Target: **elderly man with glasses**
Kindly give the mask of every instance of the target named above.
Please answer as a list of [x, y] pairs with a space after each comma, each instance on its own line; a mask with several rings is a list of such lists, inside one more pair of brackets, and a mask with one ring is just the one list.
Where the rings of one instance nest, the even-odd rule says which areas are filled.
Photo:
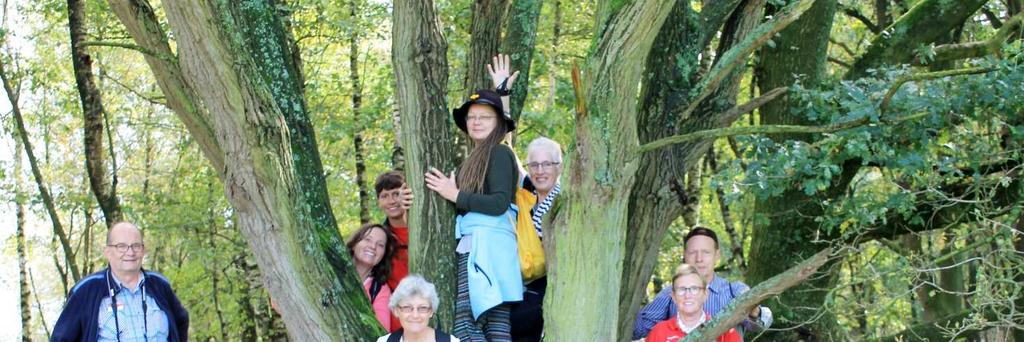
[[128, 222], [118, 222], [113, 224], [108, 232], [103, 253], [109, 264], [107, 268], [82, 279], [73, 287], [55, 327], [50, 341], [187, 341], [189, 320], [187, 312], [174, 293], [167, 278], [160, 274], [143, 270], [142, 265], [146, 251], [142, 233], [136, 226]]

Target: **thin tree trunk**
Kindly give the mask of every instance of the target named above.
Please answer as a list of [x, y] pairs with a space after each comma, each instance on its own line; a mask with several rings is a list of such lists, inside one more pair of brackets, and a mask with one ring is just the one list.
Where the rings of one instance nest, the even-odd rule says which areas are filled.
[[509, 0], [474, 0], [471, 6], [470, 45], [467, 51], [466, 72], [463, 84], [463, 91], [467, 96], [477, 89], [492, 89], [493, 85], [485, 66], [492, 63], [492, 58], [498, 53], [501, 40], [501, 23], [505, 22], [504, 18], [509, 4]]
[[68, 16], [73, 66], [83, 114], [83, 132], [86, 167], [91, 190], [98, 202], [103, 213], [106, 224], [109, 228], [111, 224], [122, 219], [121, 209], [116, 193], [116, 183], [110, 182], [107, 175], [107, 165], [104, 150], [104, 109], [100, 91], [97, 86], [92, 70], [92, 58], [81, 44], [86, 38], [84, 1], [78, 0], [67, 0]]
[[22, 178], [23, 169], [21, 153], [22, 148], [21, 141], [15, 138], [14, 173], [14, 185], [16, 212], [16, 252], [19, 270], [20, 309], [22, 341], [27, 342], [31, 341], [31, 323], [30, 288], [28, 283], [27, 266], [27, 247], [25, 234], [26, 212], [24, 186], [24, 182]]
[[[221, 272], [215, 258], [211, 258], [211, 262], [207, 264], [207, 271], [210, 275], [211, 279], [211, 297], [213, 302], [213, 306], [217, 317], [219, 330], [219, 341], [228, 341], [227, 337], [226, 324], [221, 304], [220, 296], [221, 290], [219, 287], [220, 275]], [[211, 251], [218, 251], [218, 247], [216, 242], [217, 234], [216, 220], [213, 216], [214, 212], [211, 205], [210, 214], [208, 240]], [[212, 185], [210, 189], [212, 192]]]
[[[1018, 255], [1024, 255], [1024, 238], [1018, 237], [1013, 243], [1015, 250]], [[1013, 341], [1024, 341], [1024, 328], [1018, 327], [1012, 331]], [[1013, 227], [1019, 232], [1024, 230], [1024, 214], [1019, 214], [1018, 218]], [[1016, 284], [1024, 284], [1024, 272], [1017, 272], [1015, 278]], [[1024, 307], [1024, 296], [1018, 296], [1014, 303], [1015, 307]]]
[[561, 37], [562, 11], [561, 0], [553, 0], [554, 11], [554, 16], [553, 20], [551, 44], [550, 48], [551, 54], [548, 58], [549, 62], [548, 71], [548, 86], [549, 86], [546, 103], [545, 112], [551, 112], [554, 108], [557, 92], [557, 86], [558, 82], [557, 71], [559, 66], [557, 61], [560, 59], [559, 49], [559, 45]]
[[369, 212], [371, 200], [367, 185], [366, 174], [366, 168], [363, 147], [363, 132], [365, 128], [363, 122], [361, 110], [362, 98], [362, 86], [359, 71], [359, 44], [357, 8], [356, 0], [350, 0], [349, 4], [351, 25], [353, 29], [349, 32], [349, 44], [350, 48], [349, 55], [350, 79], [353, 91], [352, 96], [353, 123], [355, 132], [353, 139], [356, 174], [356, 180], [359, 198], [359, 216], [361, 225], [371, 221]]
[[16, 126], [16, 132], [20, 136], [24, 150], [28, 158], [30, 168], [34, 177], [41, 198], [51, 221], [54, 236], [59, 239], [61, 248], [64, 253], [65, 262], [70, 270], [73, 282], [77, 282], [81, 277], [75, 257], [68, 238], [62, 225], [53, 200], [34, 154], [18, 101], [18, 94], [14, 92], [15, 88], [5, 69], [5, 64], [0, 60], [0, 77], [11, 104]]
[[441, 298], [436, 320], [440, 329], [450, 331], [454, 319], [455, 269], [455, 242], [452, 236], [455, 212], [453, 205], [438, 195], [426, 189], [423, 174], [431, 167], [448, 172], [455, 168], [454, 140], [448, 122], [449, 113], [445, 98], [447, 92], [448, 66], [446, 58], [447, 44], [442, 36], [432, 0], [395, 0], [393, 9], [392, 58], [396, 79], [396, 100], [401, 120], [401, 143], [405, 153], [406, 181], [417, 195], [409, 214], [410, 238], [410, 271], [422, 274], [435, 284]]
[[530, 85], [530, 72], [536, 43], [537, 25], [543, 1], [539, 0], [513, 0], [506, 24], [507, 31], [501, 46], [502, 52], [511, 56], [512, 70], [517, 70], [519, 75], [512, 89], [510, 108], [513, 119], [518, 121], [523, 109]]
[[46, 340], [49, 340], [51, 336], [51, 331], [44, 315], [43, 314], [43, 310], [41, 302], [39, 299], [38, 294], [39, 293], [35, 286], [34, 277], [31, 269], [28, 269], [29, 281], [31, 288], [32, 293], [35, 298], [36, 308], [38, 313], [46, 335]]

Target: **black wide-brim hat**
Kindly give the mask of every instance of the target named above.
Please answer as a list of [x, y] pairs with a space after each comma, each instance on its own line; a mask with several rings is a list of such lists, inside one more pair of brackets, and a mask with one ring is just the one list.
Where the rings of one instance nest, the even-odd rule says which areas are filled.
[[474, 104], [490, 105], [500, 117], [504, 120], [510, 133], [515, 130], [515, 123], [510, 114], [504, 112], [501, 97], [494, 91], [483, 89], [479, 89], [470, 96], [469, 100], [459, 107], [453, 110], [453, 117], [457, 126], [464, 132], [468, 133], [466, 118], [470, 107]]

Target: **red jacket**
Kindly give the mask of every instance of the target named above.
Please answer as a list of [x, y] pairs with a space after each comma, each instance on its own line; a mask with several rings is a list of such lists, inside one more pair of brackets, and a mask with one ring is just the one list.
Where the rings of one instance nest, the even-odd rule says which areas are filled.
[[[676, 316], [655, 325], [646, 338], [646, 342], [672, 342], [681, 341], [687, 334], [678, 326]], [[731, 329], [717, 338], [717, 342], [743, 342], [742, 336], [732, 327]], [[711, 319], [710, 315], [705, 314], [707, 320]]]

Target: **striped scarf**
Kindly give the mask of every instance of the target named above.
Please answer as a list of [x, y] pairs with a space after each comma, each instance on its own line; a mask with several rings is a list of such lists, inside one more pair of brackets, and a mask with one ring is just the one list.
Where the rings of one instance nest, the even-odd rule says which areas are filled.
[[[542, 201], [535, 205], [532, 211], [532, 219], [537, 233], [539, 237], [543, 238], [542, 225], [542, 218], [549, 210], [555, 198], [560, 192], [560, 185], [557, 183], [554, 187]], [[536, 189], [533, 194], [537, 194]]]

